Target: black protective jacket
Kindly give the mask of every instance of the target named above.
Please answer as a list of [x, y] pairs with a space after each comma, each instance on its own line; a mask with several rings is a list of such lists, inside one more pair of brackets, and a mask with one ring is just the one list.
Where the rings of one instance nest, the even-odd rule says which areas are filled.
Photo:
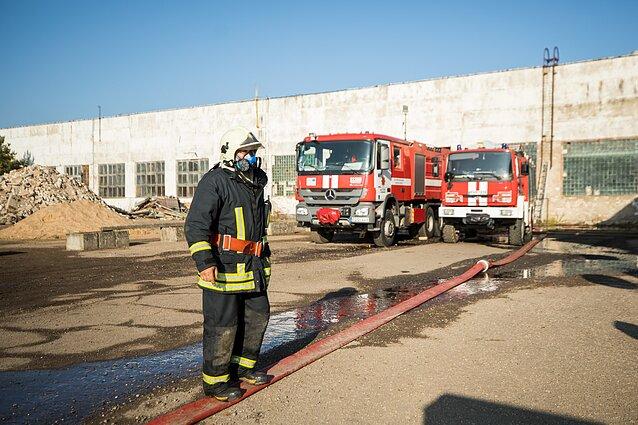
[[[223, 168], [218, 164], [204, 175], [197, 186], [185, 224], [185, 234], [189, 249], [199, 272], [215, 265], [217, 269], [217, 279], [211, 283], [200, 278], [198, 285], [204, 289], [230, 293], [260, 292], [267, 288], [270, 275], [270, 252], [267, 241], [266, 231], [270, 209], [268, 203], [264, 201], [264, 187], [267, 182], [267, 176], [263, 170], [255, 169], [252, 183], [244, 180], [236, 172]], [[234, 238], [265, 243], [260, 257], [252, 255], [223, 250], [211, 241], [214, 234], [229, 235]]]

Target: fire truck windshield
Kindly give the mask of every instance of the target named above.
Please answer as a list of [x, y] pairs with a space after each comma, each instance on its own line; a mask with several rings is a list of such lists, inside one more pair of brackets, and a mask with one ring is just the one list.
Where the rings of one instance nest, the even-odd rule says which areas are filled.
[[509, 152], [463, 152], [453, 153], [449, 155], [447, 171], [453, 174], [453, 180], [512, 180], [512, 160]]
[[370, 172], [372, 164], [371, 158], [373, 144], [371, 141], [357, 140], [351, 141], [327, 141], [323, 142], [313, 141], [299, 144], [297, 150], [297, 171], [301, 174], [358, 174]]

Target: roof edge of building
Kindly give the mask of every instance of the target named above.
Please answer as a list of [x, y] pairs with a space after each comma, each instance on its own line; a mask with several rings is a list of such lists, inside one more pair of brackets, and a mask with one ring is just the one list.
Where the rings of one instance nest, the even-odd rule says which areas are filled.
[[[256, 98], [260, 100], [266, 100], [283, 99], [304, 96], [312, 96], [333, 93], [360, 90], [399, 85], [469, 77], [542, 68], [542, 66], [528, 66], [526, 67], [517, 67], [498, 70], [429, 78], [396, 82], [385, 83], [366, 86], [353, 87], [335, 90], [331, 90], [307, 93], [301, 93], [270, 97]], [[131, 112], [113, 115], [102, 116], [101, 119], [119, 118], [123, 117], [164, 112], [180, 111], [224, 105], [236, 104], [250, 102], [255, 102], [255, 98], [222, 102], [182, 107], [168, 108], [136, 112]], [[91, 118], [85, 118], [20, 125], [0, 128], [0, 131], [22, 128], [90, 121], [99, 119], [99, 117], [93, 117]], [[634, 56], [638, 56], [638, 49], [627, 54], [580, 60], [562, 63], [557, 64], [559, 67], [590, 62], [594, 62], [624, 58]]]

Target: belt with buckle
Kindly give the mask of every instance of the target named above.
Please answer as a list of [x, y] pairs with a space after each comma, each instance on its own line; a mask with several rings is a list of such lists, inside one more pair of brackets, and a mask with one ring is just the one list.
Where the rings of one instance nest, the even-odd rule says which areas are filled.
[[262, 242], [257, 242], [246, 240], [241, 240], [228, 235], [215, 234], [212, 239], [213, 243], [221, 249], [251, 255], [260, 256], [263, 248]]

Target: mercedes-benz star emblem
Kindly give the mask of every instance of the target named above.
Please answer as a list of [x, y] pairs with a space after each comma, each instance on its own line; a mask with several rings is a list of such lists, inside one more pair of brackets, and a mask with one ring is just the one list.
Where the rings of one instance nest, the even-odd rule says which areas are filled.
[[326, 191], [324, 196], [326, 200], [331, 201], [336, 199], [336, 194], [334, 190], [332, 189], [330, 189]]

